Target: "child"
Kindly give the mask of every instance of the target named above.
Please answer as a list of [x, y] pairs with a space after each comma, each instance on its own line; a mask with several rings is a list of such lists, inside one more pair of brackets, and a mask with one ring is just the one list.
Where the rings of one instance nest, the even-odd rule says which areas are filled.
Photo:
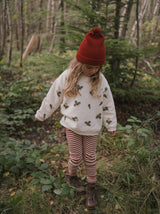
[[84, 39], [81, 43], [75, 59], [72, 60], [68, 69], [63, 72], [54, 82], [47, 95], [44, 99], [40, 108], [36, 113], [35, 118], [40, 121], [43, 121], [52, 115], [53, 112], [61, 105], [61, 112], [63, 116], [60, 122], [66, 129], [66, 133], [69, 149], [69, 153], [70, 155], [68, 165], [69, 176], [68, 177], [68, 182], [74, 185], [79, 192], [84, 191], [84, 189], [77, 175], [77, 169], [83, 159], [85, 164], [87, 179], [87, 192], [86, 205], [89, 210], [93, 208], [98, 204], [95, 197], [96, 183], [96, 154], [97, 136], [101, 129], [103, 121], [111, 136], [115, 136], [117, 123], [115, 108], [110, 88], [107, 81], [101, 72], [102, 66], [105, 62], [106, 56], [106, 52], [104, 44], [104, 37], [98, 27], [91, 30], [93, 31], [86, 34]]

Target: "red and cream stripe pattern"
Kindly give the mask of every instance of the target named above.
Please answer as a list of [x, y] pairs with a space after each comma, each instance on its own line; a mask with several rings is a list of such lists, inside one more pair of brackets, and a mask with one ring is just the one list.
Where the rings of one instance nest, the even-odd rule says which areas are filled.
[[87, 136], [79, 135], [68, 129], [66, 129], [66, 133], [69, 149], [69, 156], [70, 154], [68, 165], [69, 174], [73, 176], [75, 176], [77, 173], [77, 169], [80, 164], [81, 164], [82, 160], [84, 161], [86, 170], [87, 180], [90, 183], [95, 183], [96, 181], [96, 173], [97, 175], [96, 168], [96, 155], [97, 139], [97, 135], [93, 136]]

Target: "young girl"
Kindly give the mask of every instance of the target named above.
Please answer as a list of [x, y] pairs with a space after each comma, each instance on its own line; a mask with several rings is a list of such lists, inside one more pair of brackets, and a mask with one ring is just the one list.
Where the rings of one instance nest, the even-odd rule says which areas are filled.
[[35, 118], [40, 121], [43, 121], [52, 115], [52, 114], [60, 105], [61, 109], [61, 112], [63, 116], [60, 122], [66, 129], [66, 133], [69, 149], [69, 153], [68, 172], [69, 170], [68, 182], [74, 185], [79, 192], [84, 191], [84, 189], [77, 175], [77, 169], [83, 159], [85, 164], [87, 180], [87, 192], [86, 205], [88, 209], [92, 209], [98, 204], [95, 196], [96, 180], [96, 156], [97, 136], [101, 129], [103, 122], [111, 136], [115, 136], [116, 132], [117, 121], [114, 103], [108, 83], [101, 71], [106, 58], [106, 52], [104, 44], [104, 37], [98, 27], [91, 30], [93, 31], [86, 34], [84, 39], [81, 43], [75, 59], [72, 60], [68, 69], [63, 72], [54, 82], [47, 95], [44, 99], [40, 108], [36, 113]]

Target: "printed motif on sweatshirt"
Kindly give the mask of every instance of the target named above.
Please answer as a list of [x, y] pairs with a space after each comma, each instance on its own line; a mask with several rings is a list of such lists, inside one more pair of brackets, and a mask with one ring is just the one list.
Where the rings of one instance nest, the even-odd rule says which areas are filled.
[[107, 105], [106, 107], [103, 107], [103, 111], [107, 111], [108, 109]]
[[106, 123], [110, 124], [112, 121], [110, 120], [106, 120]]
[[80, 90], [84, 87], [83, 86], [77, 85], [77, 89]]
[[78, 121], [78, 117], [72, 117], [73, 122], [74, 121]]
[[69, 108], [68, 104], [66, 103], [63, 105], [65, 109]]
[[91, 126], [91, 121], [86, 121], [84, 122], [87, 126]]
[[79, 104], [82, 102], [78, 102], [76, 99], [74, 105], [75, 106], [81, 105]]
[[101, 113], [99, 113], [96, 117], [96, 119], [101, 119]]
[[57, 96], [60, 97], [62, 93], [60, 92], [62, 91], [57, 91]]

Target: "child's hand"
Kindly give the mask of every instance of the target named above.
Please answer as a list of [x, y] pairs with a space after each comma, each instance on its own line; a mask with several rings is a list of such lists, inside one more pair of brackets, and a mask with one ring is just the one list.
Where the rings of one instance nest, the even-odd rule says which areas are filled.
[[116, 131], [112, 131], [108, 133], [110, 134], [109, 135], [112, 137], [116, 135]]
[[38, 121], [41, 121], [36, 117], [34, 118]]

